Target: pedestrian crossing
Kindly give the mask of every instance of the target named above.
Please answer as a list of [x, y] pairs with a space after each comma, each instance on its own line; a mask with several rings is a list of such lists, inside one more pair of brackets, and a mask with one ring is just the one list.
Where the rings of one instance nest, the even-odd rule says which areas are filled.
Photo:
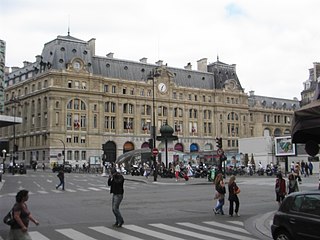
[[[39, 190], [32, 189], [29, 187], [24, 187], [22, 182], [21, 185], [17, 188], [21, 189], [25, 189], [23, 188], [29, 189], [29, 195], [42, 194], [42, 195], [56, 193], [54, 194], [69, 193], [100, 192], [110, 191], [110, 187], [109, 186], [108, 187], [106, 181], [104, 184], [100, 183], [88, 183], [86, 182], [81, 185], [77, 183], [71, 182], [67, 182], [65, 186], [65, 190], [63, 192], [60, 187], [60, 189], [56, 189], [55, 187], [57, 183], [57, 181], [53, 183], [51, 180], [51, 184], [43, 185], [44, 186], [34, 183], [33, 183], [38, 189]], [[129, 182], [123, 187], [126, 189], [136, 189], [141, 187], [141, 183], [139, 186], [139, 183], [135, 182]], [[0, 198], [7, 197], [12, 197], [16, 196], [17, 192], [17, 191], [13, 192], [12, 192], [0, 194]], [[153, 186], [144, 185], [144, 187], [149, 187], [151, 188]], [[44, 181], [47, 182], [49, 181]]]
[[155, 223], [151, 223], [141, 226], [133, 224], [123, 225], [122, 228], [115, 228], [111, 226], [90, 226], [82, 228], [62, 228], [54, 229], [54, 234], [50, 234], [42, 231], [30, 231], [29, 234], [33, 240], [54, 240], [58, 239], [85, 240], [103, 240], [107, 239], [130, 240], [151, 240], [156, 239], [169, 240], [188, 240], [192, 239], [213, 240], [230, 240], [234, 239], [249, 240], [255, 240], [259, 239], [250, 234], [244, 227], [243, 222], [237, 221], [227, 221], [223, 223], [216, 221], [205, 221], [196, 223], [188, 222], [177, 222], [173, 224]]

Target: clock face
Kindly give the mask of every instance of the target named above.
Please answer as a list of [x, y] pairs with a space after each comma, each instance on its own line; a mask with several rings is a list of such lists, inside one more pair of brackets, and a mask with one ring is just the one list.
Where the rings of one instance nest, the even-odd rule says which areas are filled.
[[167, 86], [163, 83], [159, 83], [158, 87], [159, 91], [163, 93], [167, 91]]

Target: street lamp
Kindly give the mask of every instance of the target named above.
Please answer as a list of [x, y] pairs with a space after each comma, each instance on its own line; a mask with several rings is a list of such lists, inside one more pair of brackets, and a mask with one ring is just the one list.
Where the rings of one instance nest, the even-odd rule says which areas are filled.
[[16, 153], [18, 150], [18, 145], [16, 143], [16, 127], [15, 129], [16, 121], [16, 105], [17, 103], [20, 104], [20, 100], [18, 98], [14, 97], [12, 97], [10, 101], [12, 103], [14, 103], [14, 107], [13, 105], [14, 111], [13, 113], [14, 115], [13, 133], [13, 140], [12, 159], [13, 166], [12, 171], [12, 175], [14, 175], [15, 161], [16, 157]]
[[3, 167], [3, 171], [5, 171], [5, 166], [6, 152], [7, 152], [6, 149], [3, 149], [2, 152], [3, 161], [2, 165]]
[[[157, 133], [156, 132], [155, 113], [155, 78], [160, 76], [160, 74], [153, 70], [153, 71], [149, 73], [147, 80], [151, 80], [152, 82], [152, 101], [153, 105], [152, 114], [152, 120], [151, 133], [151, 137], [153, 140], [153, 146], [150, 146], [151, 150], [156, 147], [156, 137]], [[154, 174], [154, 181], [157, 181], [157, 165], [156, 156], [153, 156]]]

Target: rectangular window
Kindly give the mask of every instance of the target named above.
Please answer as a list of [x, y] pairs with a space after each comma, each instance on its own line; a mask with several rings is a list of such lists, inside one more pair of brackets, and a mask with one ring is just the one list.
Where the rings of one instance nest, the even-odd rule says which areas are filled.
[[173, 99], [177, 99], [177, 93], [175, 92], [173, 92]]
[[79, 151], [76, 150], [74, 153], [74, 156], [76, 161], [79, 160]]
[[104, 121], [104, 128], [108, 129], [109, 127], [109, 116], [105, 116]]
[[84, 89], [88, 88], [86, 86], [86, 82], [82, 82], [82, 89], [86, 90]]
[[126, 94], [126, 90], [128, 89], [124, 88], [123, 89], [123, 94]]
[[112, 93], [116, 93], [116, 86], [112, 86]]
[[68, 82], [68, 88], [72, 88], [72, 81], [70, 79]]
[[81, 154], [81, 160], [86, 160], [86, 151], [82, 151]]
[[74, 136], [74, 143], [79, 143], [79, 137], [78, 136]]
[[111, 129], [115, 129], [116, 127], [116, 117], [111, 117], [110, 127]]
[[67, 160], [72, 160], [72, 151], [68, 150], [70, 151], [67, 151]]
[[104, 92], [109, 92], [109, 86], [108, 85], [104, 85]]
[[66, 136], [66, 141], [67, 143], [71, 143], [72, 139], [71, 136]]
[[80, 88], [80, 84], [79, 81], [75, 81], [74, 84], [74, 88], [79, 89]]

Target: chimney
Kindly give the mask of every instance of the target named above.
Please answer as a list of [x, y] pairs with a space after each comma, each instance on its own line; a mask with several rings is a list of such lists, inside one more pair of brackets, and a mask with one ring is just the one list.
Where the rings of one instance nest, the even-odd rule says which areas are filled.
[[186, 65], [188, 66], [183, 67], [187, 70], [192, 70], [192, 66], [190, 62]]
[[95, 40], [97, 39], [93, 38], [89, 40], [88, 43], [92, 56], [95, 56]]
[[41, 62], [42, 58], [42, 56], [41, 55], [37, 55], [36, 58], [36, 62]]
[[106, 55], [108, 58], [113, 58], [114, 55], [115, 54], [111, 52]]
[[11, 68], [12, 72], [14, 72], [20, 69], [19, 67], [14, 66], [12, 67]]
[[252, 96], [256, 95], [255, 94], [255, 92], [251, 90], [250, 92], [249, 90], [249, 95]]
[[159, 66], [162, 66], [163, 64], [163, 60], [159, 60], [155, 63]]
[[207, 58], [203, 58], [197, 61], [197, 69], [198, 71], [207, 72]]
[[31, 62], [25, 61], [23, 63], [24, 67], [25, 67], [31, 64]]
[[141, 63], [147, 63], [147, 58], [144, 57], [139, 60]]

